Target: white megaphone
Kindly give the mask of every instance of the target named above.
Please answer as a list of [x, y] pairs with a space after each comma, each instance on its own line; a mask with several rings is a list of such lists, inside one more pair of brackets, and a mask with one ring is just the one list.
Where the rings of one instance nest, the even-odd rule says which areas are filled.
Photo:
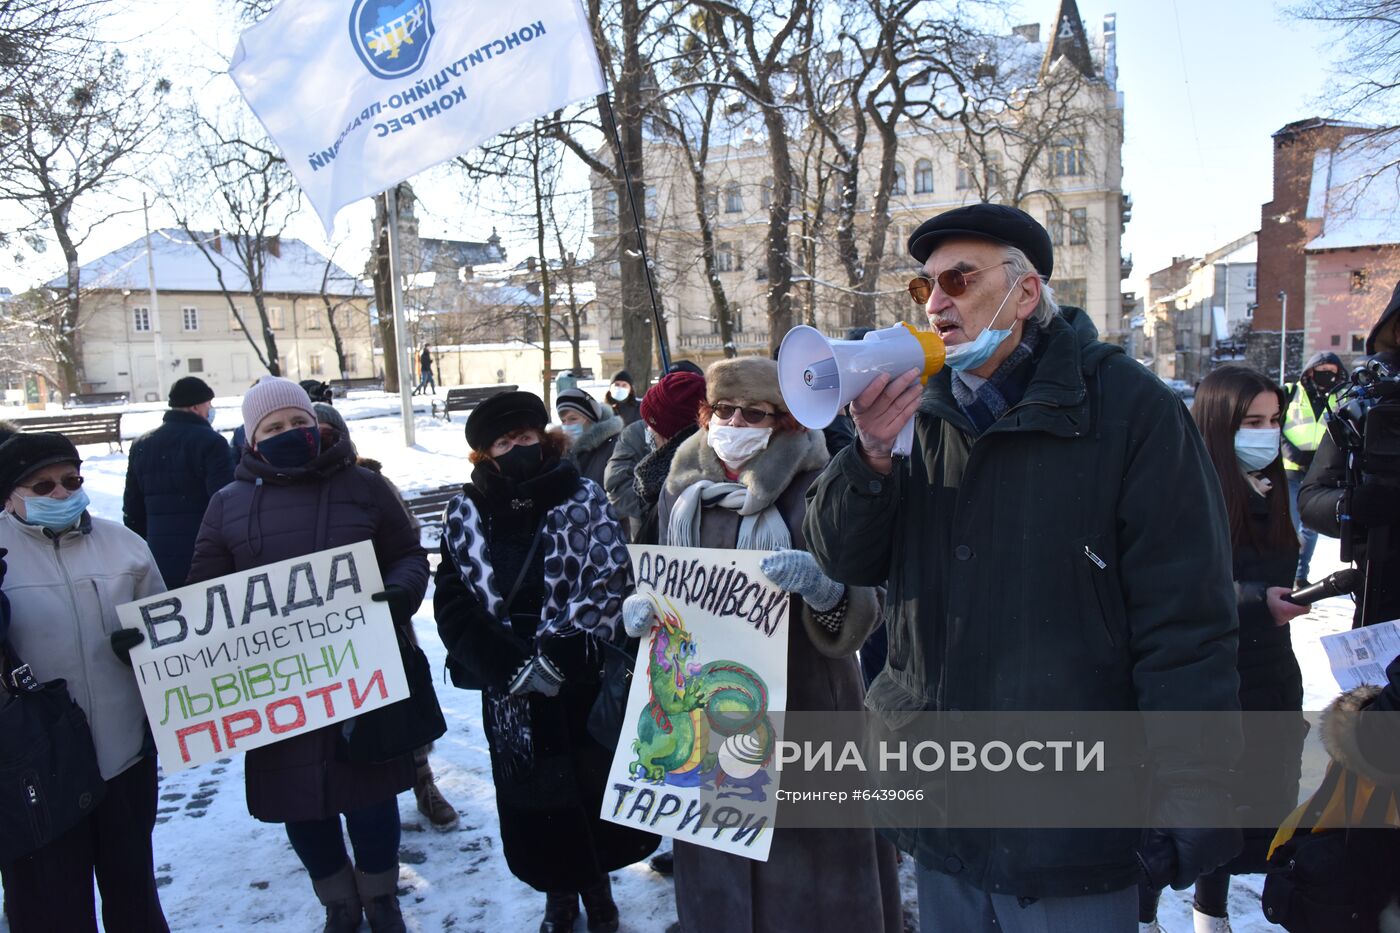
[[[912, 369], [920, 370], [922, 383], [944, 367], [946, 346], [936, 333], [915, 331], [904, 324], [868, 332], [861, 341], [830, 340], [814, 327], [799, 324], [783, 338], [778, 357], [780, 390], [788, 409], [798, 422], [810, 429], [823, 429], [882, 372], [894, 377]], [[894, 447], [896, 453], [907, 456], [912, 450], [914, 422], [912, 416], [899, 434]]]

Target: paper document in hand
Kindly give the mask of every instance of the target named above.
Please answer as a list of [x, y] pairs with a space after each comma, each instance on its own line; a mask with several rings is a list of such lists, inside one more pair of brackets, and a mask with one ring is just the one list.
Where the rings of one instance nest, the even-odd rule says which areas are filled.
[[1389, 663], [1400, 655], [1400, 619], [1322, 637], [1321, 641], [1326, 652], [1335, 678], [1344, 691], [1366, 684], [1384, 686], [1389, 682], [1385, 670]]
[[463, 0], [286, 0], [241, 36], [229, 73], [280, 150], [330, 236], [337, 210], [470, 149], [497, 134], [570, 103], [603, 93], [605, 86], [591, 32], [577, 0], [525, 0], [515, 3], [483, 3]]

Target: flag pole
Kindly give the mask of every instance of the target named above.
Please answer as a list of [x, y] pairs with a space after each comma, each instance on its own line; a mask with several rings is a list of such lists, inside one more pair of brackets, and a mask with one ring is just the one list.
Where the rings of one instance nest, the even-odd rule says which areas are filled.
[[669, 371], [671, 363], [662, 311], [657, 300], [645, 236], [641, 226], [631, 177], [611, 103], [609, 92], [605, 90], [600, 96], [607, 115], [605, 121], [611, 134], [617, 152], [618, 162], [623, 174], [633, 222], [638, 238], [638, 242], [645, 273], [648, 291], [658, 343], [663, 375]]
[[410, 383], [412, 379], [411, 368], [405, 366], [407, 331], [403, 305], [397, 200], [397, 185], [385, 190], [388, 224], [388, 239], [393, 318], [400, 392], [405, 446], [412, 447], [415, 443], [415, 427]]

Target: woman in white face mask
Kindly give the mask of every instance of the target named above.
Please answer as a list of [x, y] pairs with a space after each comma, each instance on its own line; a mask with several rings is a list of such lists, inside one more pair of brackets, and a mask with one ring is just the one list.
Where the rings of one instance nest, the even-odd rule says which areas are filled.
[[[1287, 482], [1280, 457], [1282, 389], [1258, 371], [1242, 366], [1224, 366], [1212, 372], [1199, 385], [1191, 412], [1220, 480], [1232, 541], [1233, 575], [1237, 592], [1239, 697], [1242, 711], [1302, 711], [1302, 676], [1291, 646], [1289, 622], [1309, 609], [1284, 601], [1291, 588], [1299, 544], [1290, 520]], [[1278, 825], [1296, 804], [1299, 779], [1299, 756], [1306, 728], [1300, 712], [1297, 717], [1242, 717], [1245, 745], [1237, 767], [1236, 805], [1249, 805], [1243, 850], [1232, 862], [1196, 880], [1194, 900], [1195, 930], [1213, 933], [1229, 930], [1226, 907], [1231, 874], [1264, 872], [1267, 847], [1274, 831], [1247, 828]], [[1143, 891], [1141, 922], [1153, 921], [1157, 891]]]
[[[784, 408], [774, 361], [753, 357], [718, 361], [707, 370], [698, 431], [676, 448], [658, 505], [659, 544], [671, 546], [776, 551], [760, 564], [766, 577], [793, 596], [789, 614], [787, 710], [862, 710], [864, 684], [854, 655], [876, 623], [878, 608], [873, 589], [844, 585], [826, 577], [806, 550], [802, 531], [806, 491], [829, 460], [822, 432], [803, 429]], [[761, 863], [680, 841], [673, 846], [678, 912], [684, 929], [851, 930], [885, 933], [902, 929], [893, 848], [871, 830], [837, 829], [776, 830], [768, 862]], [[624, 616], [650, 605], [645, 596], [624, 604]]]

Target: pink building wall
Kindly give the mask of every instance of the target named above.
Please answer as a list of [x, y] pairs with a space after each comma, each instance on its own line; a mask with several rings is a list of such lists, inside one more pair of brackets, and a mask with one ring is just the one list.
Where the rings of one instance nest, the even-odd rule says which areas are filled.
[[[1320, 351], [1336, 352], [1347, 363], [1364, 354], [1361, 344], [1388, 303], [1395, 285], [1400, 279], [1400, 247], [1392, 245], [1331, 250], [1309, 251], [1306, 255], [1306, 320], [1305, 357]], [[1290, 330], [1300, 325], [1291, 308], [1288, 317]]]

